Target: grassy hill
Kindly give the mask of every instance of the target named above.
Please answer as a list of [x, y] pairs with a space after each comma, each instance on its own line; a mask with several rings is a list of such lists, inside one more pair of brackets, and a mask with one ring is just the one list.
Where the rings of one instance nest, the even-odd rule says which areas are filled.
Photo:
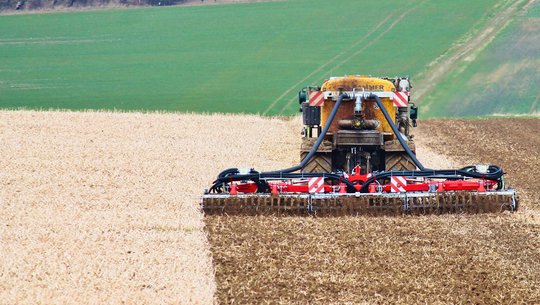
[[289, 114], [297, 112], [296, 93], [304, 85], [315, 84], [332, 75], [356, 74], [389, 75], [416, 75], [470, 30], [480, 26], [493, 14], [497, 3], [503, 0], [453, 1], [419, 0], [413, 1], [342, 0], [338, 1], [312, 0], [290, 0], [277, 2], [189, 7], [175, 7], [0, 16], [0, 33], [0, 107], [95, 109], [244, 112], [272, 114]]
[[459, 63], [434, 92], [425, 98], [422, 104], [423, 110], [434, 116], [467, 116], [490, 115], [533, 114], [539, 115], [540, 111], [540, 91], [538, 87], [540, 80], [540, 4], [535, 3], [523, 14], [515, 18], [487, 47], [470, 59]]

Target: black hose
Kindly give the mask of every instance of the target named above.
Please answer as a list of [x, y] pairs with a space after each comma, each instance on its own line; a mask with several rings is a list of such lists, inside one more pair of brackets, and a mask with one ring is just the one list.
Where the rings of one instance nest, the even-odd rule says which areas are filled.
[[377, 173], [363, 183], [360, 192], [368, 192], [368, 188], [370, 184], [378, 180], [388, 178], [392, 176], [422, 177], [456, 179], [464, 177], [499, 181], [504, 174], [503, 170], [499, 167], [495, 165], [490, 165], [487, 173], [479, 173], [471, 170], [472, 166], [465, 167], [458, 170], [434, 170], [404, 171], [389, 171]]
[[311, 159], [317, 151], [321, 143], [322, 143], [327, 132], [336, 115], [341, 104], [343, 100], [348, 95], [341, 93], [338, 98], [334, 106], [330, 115], [327, 120], [323, 129], [319, 135], [315, 143], [311, 149], [308, 154], [302, 161], [299, 165], [284, 169], [275, 171], [267, 172], [265, 173], [290, 173], [299, 170], [303, 169]]
[[210, 190], [220, 192], [222, 184], [233, 181], [249, 180], [254, 181], [259, 185], [261, 179], [290, 179], [299, 178], [318, 177], [323, 176], [330, 179], [342, 181], [347, 185], [348, 192], [355, 192], [356, 190], [351, 182], [342, 176], [335, 174], [322, 174], [317, 173], [309, 174], [304, 173], [300, 174], [291, 174], [289, 173], [303, 169], [314, 155], [323, 141], [326, 134], [338, 111], [343, 99], [348, 96], [344, 93], [340, 94], [324, 127], [310, 151], [300, 164], [292, 167], [280, 170], [267, 172], [246, 174], [240, 175], [237, 168], [231, 168], [223, 171], [218, 176]]
[[[210, 189], [209, 191], [212, 192], [217, 191], [218, 193], [221, 192], [221, 188], [223, 183], [227, 183], [233, 181], [242, 181], [246, 180], [254, 181], [258, 186], [261, 185], [261, 180], [276, 180], [297, 179], [301, 179], [319, 177], [345, 183], [347, 188], [347, 192], [352, 193], [357, 191], [354, 184], [339, 174], [327, 173], [277, 173], [267, 172], [265, 173], [250, 174], [240, 175], [233, 175], [222, 178], [218, 178]], [[257, 192], [267, 192], [264, 190], [259, 190], [258, 188]]]
[[[226, 170], [219, 174], [213, 185], [210, 189], [210, 192], [222, 192], [222, 186], [226, 183], [234, 181], [254, 181], [258, 187], [258, 192], [269, 192], [266, 180], [301, 179], [317, 177], [321, 177], [341, 182], [347, 186], [347, 192], [352, 193], [357, 192], [355, 185], [341, 174], [325, 173], [291, 173], [304, 168], [316, 152], [323, 140], [346, 94], [340, 94], [322, 131], [314, 145], [308, 154], [300, 164], [296, 166], [282, 170], [260, 173], [252, 170], [249, 174], [239, 174], [238, 168], [231, 168]], [[380, 179], [386, 179], [392, 176], [425, 177], [453, 179], [459, 179], [465, 177], [500, 181], [504, 173], [500, 167], [493, 165], [489, 165], [487, 173], [478, 173], [473, 165], [457, 170], [435, 170], [427, 169], [421, 164], [405, 142], [378, 96], [372, 94], [367, 98], [374, 99], [378, 105], [401, 145], [416, 165], [421, 170], [403, 171], [388, 171], [376, 173], [361, 185], [360, 192], [368, 192], [369, 185]]]
[[[360, 192], [364, 193], [368, 192], [368, 186], [378, 180], [390, 178], [392, 176], [421, 177], [428, 178], [461, 179], [464, 177], [499, 181], [504, 174], [503, 170], [499, 167], [495, 165], [489, 165], [487, 173], [478, 173], [471, 169], [474, 168], [470, 166], [457, 170], [428, 170], [398, 171], [388, 171], [376, 173], [361, 185]], [[345, 183], [346, 184], [348, 193], [353, 193], [357, 191], [353, 183], [339, 174], [325, 173], [274, 173], [269, 172], [265, 173], [257, 173], [242, 175], [232, 175], [217, 179], [209, 190], [220, 192], [222, 184], [227, 182], [245, 180], [258, 181], [267, 179], [272, 180], [293, 179], [321, 177]]]
[[377, 95], [372, 94], [367, 98], [374, 99], [382, 112], [386, 120], [389, 124], [396, 137], [401, 145], [405, 151], [413, 161], [418, 168], [422, 171], [426, 169], [411, 150], [405, 141], [402, 137], [399, 131], [395, 125], [386, 109]]
[[234, 174], [238, 174], [239, 173], [239, 169], [237, 168], [228, 168], [230, 169], [223, 170], [218, 176], [218, 178], [223, 178]]

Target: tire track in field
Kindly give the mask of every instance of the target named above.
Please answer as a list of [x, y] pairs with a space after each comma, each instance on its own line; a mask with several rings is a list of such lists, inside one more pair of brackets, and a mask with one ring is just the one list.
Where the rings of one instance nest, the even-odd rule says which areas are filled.
[[536, 112], [535, 108], [536, 110], [536, 105], [537, 105], [540, 98], [540, 93], [536, 95], [535, 99], [530, 108], [529, 113], [530, 114], [534, 114]]
[[[391, 23], [389, 27], [382, 32], [372, 40], [371, 40], [365, 45], [361, 48], [352, 54], [344, 60], [332, 67], [333, 70], [340, 67], [346, 63], [353, 58], [357, 56], [365, 50], [376, 42], [387, 33], [391, 30], [405, 17], [410, 13], [419, 7], [419, 6], [428, 1], [424, 1], [417, 4], [404, 12], [400, 15]], [[294, 101], [295, 101], [296, 97], [293, 97], [283, 106], [278, 115], [282, 115], [285, 110], [289, 108]]]
[[[489, 20], [487, 24], [463, 43], [457, 45], [452, 49], [441, 59], [437, 59], [428, 65], [428, 70], [421, 74], [417, 82], [415, 94], [415, 101], [420, 104], [423, 97], [430, 93], [452, 71], [456, 69], [462, 62], [473, 56], [478, 52], [483, 49], [510, 23], [520, 10], [525, 11], [534, 4], [537, 0], [517, 0], [511, 4]], [[425, 105], [427, 108], [429, 105]]]
[[298, 82], [289, 88], [287, 90], [274, 100], [273, 100], [263, 113], [265, 115], [284, 97], [304, 82], [310, 77], [319, 72], [334, 61], [345, 54], [353, 49], [366, 39], [386, 23], [393, 15], [393, 13], [384, 19], [374, 28], [370, 32], [365, 35], [359, 40], [352, 45], [352, 46], [336, 55], [332, 58], [317, 68]]

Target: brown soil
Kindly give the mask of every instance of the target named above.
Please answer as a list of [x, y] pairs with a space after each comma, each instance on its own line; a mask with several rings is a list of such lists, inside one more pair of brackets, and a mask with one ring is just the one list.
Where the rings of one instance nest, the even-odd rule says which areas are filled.
[[400, 303], [405, 304], [468, 303], [484, 304], [537, 303], [540, 299], [540, 236], [540, 225], [519, 221], [513, 215], [481, 216], [404, 217], [394, 218], [325, 218], [227, 217], [213, 216], [207, 219], [218, 284], [217, 298], [223, 303], [253, 304], [258, 303], [311, 303], [325, 304], [336, 303]]
[[538, 133], [540, 129], [540, 118], [496, 118], [494, 119], [462, 120], [424, 120], [419, 125], [419, 131], [424, 139], [431, 139], [425, 143], [427, 147], [459, 160], [462, 165], [477, 164], [495, 164], [501, 166], [507, 174], [507, 184], [517, 189], [523, 202], [522, 206], [526, 209], [540, 210], [540, 194], [537, 189], [539, 185], [537, 172], [540, 168], [540, 137]]
[[[493, 215], [459, 215], [383, 218], [330, 218], [220, 217], [214, 216], [206, 218], [218, 285], [217, 298], [224, 303], [401, 303], [405, 304], [468, 303], [486, 304], [503, 303], [540, 303], [540, 214], [534, 209], [538, 204], [538, 198], [534, 196], [534, 171], [539, 167], [537, 151], [540, 147], [539, 138], [534, 132], [539, 129], [540, 120], [497, 119], [473, 121], [453, 120], [421, 121], [417, 136], [423, 151], [430, 148], [453, 157], [460, 166], [478, 163], [501, 164], [508, 172], [508, 180], [521, 193], [524, 212]], [[448, 167], [449, 159], [438, 167]], [[296, 148], [286, 147], [292, 153]], [[444, 160], [443, 156], [431, 160]]]

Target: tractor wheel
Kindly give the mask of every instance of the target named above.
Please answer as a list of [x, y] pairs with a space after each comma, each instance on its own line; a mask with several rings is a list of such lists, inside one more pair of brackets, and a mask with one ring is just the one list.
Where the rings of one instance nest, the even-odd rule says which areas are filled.
[[416, 166], [412, 160], [407, 154], [406, 152], [385, 152], [385, 171], [396, 170], [415, 170]]
[[[309, 173], [330, 173], [332, 170], [332, 157], [331, 153], [323, 152], [317, 152], [311, 159], [304, 168], [302, 172]], [[307, 156], [308, 152], [301, 152], [301, 161]]]

